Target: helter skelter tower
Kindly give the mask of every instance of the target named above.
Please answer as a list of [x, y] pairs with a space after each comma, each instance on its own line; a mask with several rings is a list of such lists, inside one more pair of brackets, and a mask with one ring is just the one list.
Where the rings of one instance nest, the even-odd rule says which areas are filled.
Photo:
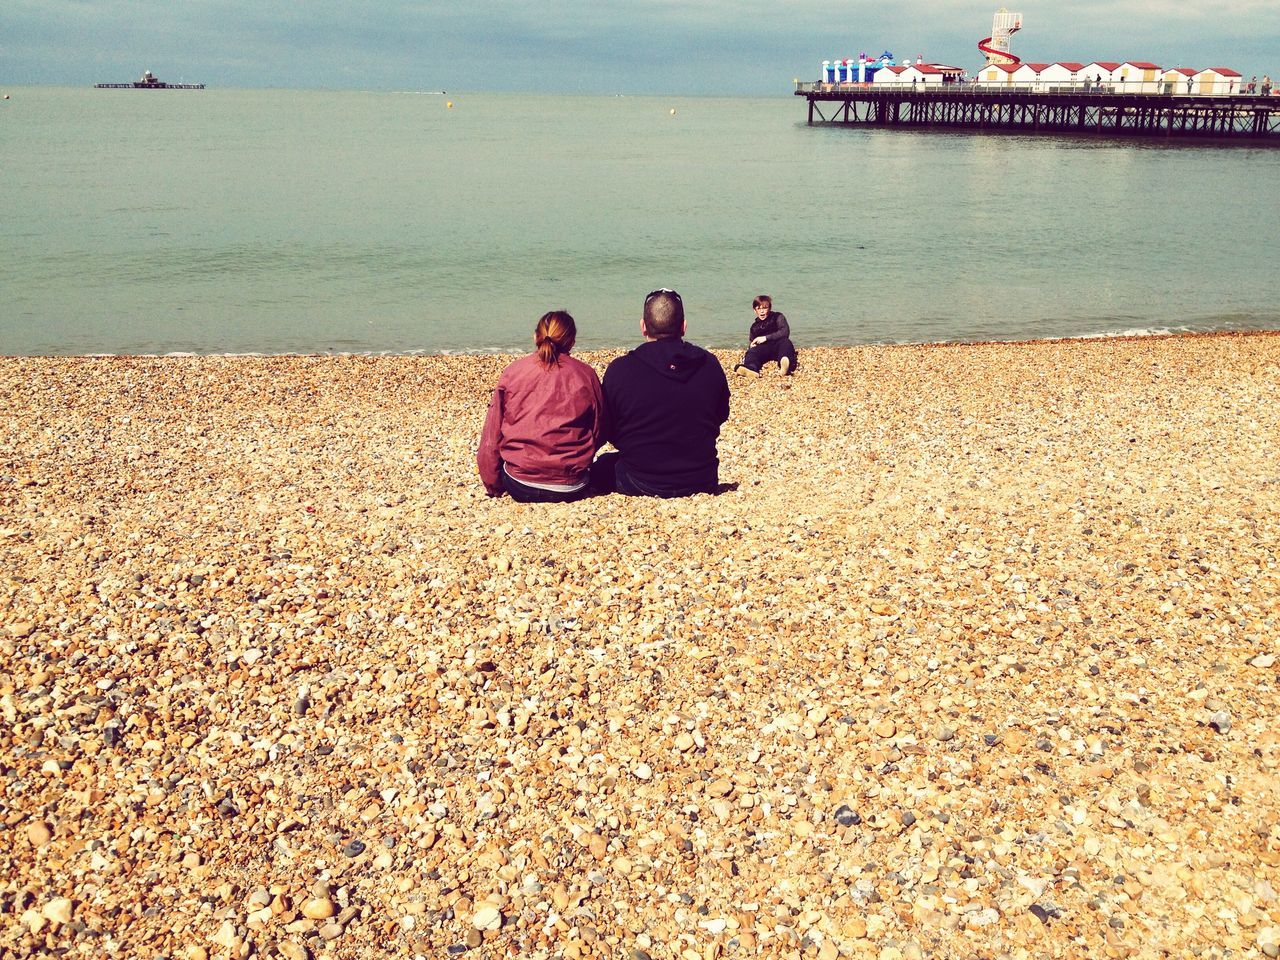
[[1011, 13], [1006, 8], [1002, 8], [995, 14], [991, 36], [978, 43], [979, 49], [987, 55], [987, 65], [1014, 64], [1020, 63], [1021, 59], [1010, 53], [1010, 37], [1022, 28], [1022, 15], [1018, 13]]

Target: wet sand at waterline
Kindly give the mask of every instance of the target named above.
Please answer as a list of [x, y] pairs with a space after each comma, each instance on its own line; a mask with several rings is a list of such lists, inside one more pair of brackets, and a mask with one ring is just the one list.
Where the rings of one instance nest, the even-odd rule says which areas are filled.
[[616, 957], [1275, 956], [1280, 938], [1280, 734], [1276, 690], [1280, 636], [1280, 336], [1227, 336], [802, 351], [798, 375], [733, 381], [732, 417], [721, 438], [723, 494], [666, 502], [601, 496], [575, 505], [527, 506], [483, 496], [473, 454], [488, 396], [507, 357], [7, 359], [0, 361], [0, 759], [6, 844], [0, 854], [0, 954], [193, 958], [445, 956]]

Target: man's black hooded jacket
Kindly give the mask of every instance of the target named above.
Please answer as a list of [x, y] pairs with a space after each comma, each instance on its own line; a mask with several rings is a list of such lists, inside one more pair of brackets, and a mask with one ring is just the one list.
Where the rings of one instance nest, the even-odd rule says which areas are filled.
[[704, 349], [678, 338], [647, 341], [608, 365], [603, 381], [610, 440], [619, 451], [624, 470], [647, 486], [669, 492], [714, 491], [718, 483], [718, 460], [716, 444], [721, 426], [729, 417], [729, 390], [726, 377], [717, 359]]

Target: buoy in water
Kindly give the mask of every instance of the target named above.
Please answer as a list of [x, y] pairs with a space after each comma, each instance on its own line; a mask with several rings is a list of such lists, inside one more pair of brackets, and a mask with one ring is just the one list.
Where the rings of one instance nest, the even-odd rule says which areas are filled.
[[446, 108], [448, 109], [452, 109], [454, 105], [452, 101], [447, 101], [446, 104]]
[[672, 117], [676, 116], [677, 112], [675, 107], [671, 108], [669, 112]]

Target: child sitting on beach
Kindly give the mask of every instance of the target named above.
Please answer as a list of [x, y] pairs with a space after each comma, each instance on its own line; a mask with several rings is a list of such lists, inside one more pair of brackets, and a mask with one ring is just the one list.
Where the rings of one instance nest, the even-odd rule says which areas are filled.
[[772, 297], [761, 295], [754, 298], [752, 305], [756, 315], [749, 332], [750, 343], [743, 360], [734, 367], [736, 373], [751, 376], [759, 376], [764, 365], [770, 362], [777, 362], [783, 375], [789, 375], [795, 370], [797, 361], [795, 348], [790, 338], [789, 324], [784, 314], [772, 310]]
[[566, 311], [553, 311], [542, 316], [535, 329], [535, 352], [508, 365], [501, 374], [487, 413], [477, 453], [479, 473], [488, 495], [497, 497], [505, 492], [519, 502], [571, 502], [587, 495], [589, 469], [596, 451], [604, 444], [606, 433], [604, 400], [600, 380], [592, 367], [569, 356], [576, 339], [576, 323]]

